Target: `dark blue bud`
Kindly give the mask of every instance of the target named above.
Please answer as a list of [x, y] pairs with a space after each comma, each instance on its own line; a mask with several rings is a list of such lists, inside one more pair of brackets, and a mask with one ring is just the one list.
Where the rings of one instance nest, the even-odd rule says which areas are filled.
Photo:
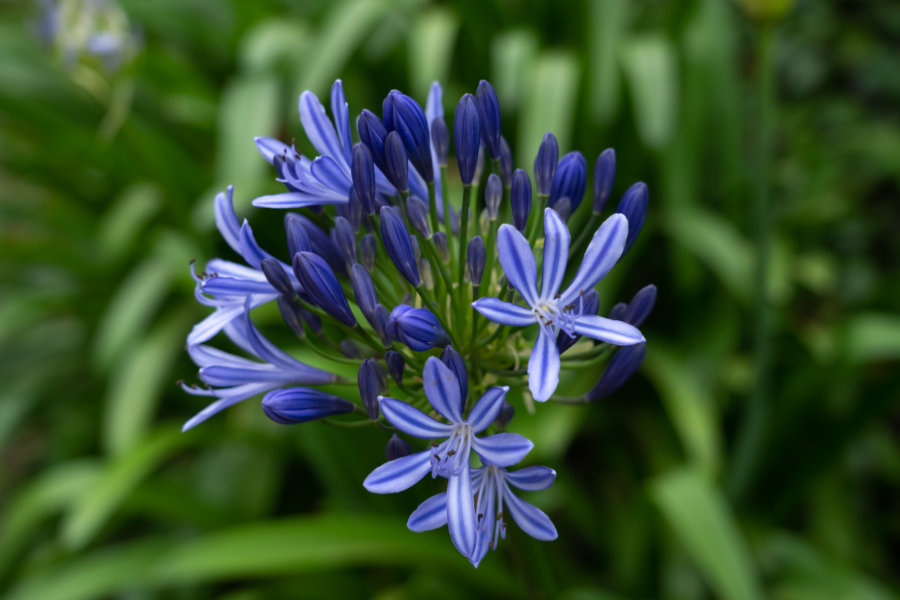
[[411, 453], [411, 449], [408, 443], [395, 433], [392, 436], [386, 446], [385, 450], [386, 458], [390, 461], [407, 456]]
[[343, 339], [339, 344], [340, 351], [345, 357], [353, 359], [362, 359], [364, 356], [358, 345], [349, 339]]
[[420, 279], [417, 267], [417, 260], [414, 253], [409, 233], [397, 208], [386, 206], [380, 209], [380, 226], [383, 243], [388, 254], [401, 274], [415, 287], [419, 287]]
[[321, 257], [311, 252], [299, 252], [294, 256], [293, 265], [294, 272], [305, 292], [315, 304], [347, 326], [354, 326], [356, 321], [338, 280], [328, 263]]
[[500, 175], [503, 181], [504, 186], [509, 187], [511, 184], [511, 179], [514, 166], [511, 150], [505, 138], [501, 135], [500, 162]]
[[375, 308], [378, 302], [374, 285], [371, 277], [368, 271], [361, 265], [357, 263], [352, 266], [351, 273], [351, 280], [356, 302], [366, 319], [371, 323], [373, 320]]
[[[584, 315], [597, 315], [599, 308], [599, 294], [595, 289], [591, 289], [576, 299], [574, 309]], [[579, 340], [582, 336], [578, 335], [571, 337], [564, 331], [559, 331], [556, 342], [559, 353], [561, 354], [567, 350]]]
[[592, 402], [604, 398], [619, 389], [633, 374], [643, 361], [646, 350], [646, 343], [640, 343], [629, 346], [620, 347], [616, 352], [597, 383], [586, 395], [587, 399]]
[[373, 358], [367, 358], [362, 363], [359, 369], [357, 378], [360, 395], [363, 405], [368, 415], [371, 420], [377, 420], [380, 414], [378, 397], [387, 392], [387, 376], [384, 368], [378, 361]]
[[572, 202], [568, 196], [562, 196], [556, 203], [554, 208], [557, 213], [563, 222], [567, 222], [572, 213]]
[[[386, 100], [384, 104], [385, 112], [385, 124], [387, 128], [399, 132], [410, 160], [415, 168], [427, 183], [433, 182], [433, 168], [430, 149], [430, 128], [423, 110], [416, 101], [396, 90], [392, 90], [388, 96], [391, 101]], [[391, 117], [387, 116], [390, 111]]]
[[423, 308], [414, 308], [408, 305], [398, 305], [390, 314], [388, 329], [392, 333], [392, 337], [415, 351], [424, 351], [432, 348], [445, 346], [450, 343], [449, 337], [442, 327], [436, 316], [428, 310]]
[[451, 346], [446, 346], [442, 352], [441, 356], [441, 360], [455, 375], [459, 383], [462, 407], [460, 406], [461, 411], [465, 405], [468, 391], [468, 381], [467, 372], [464, 361], [457, 351]]
[[391, 377], [398, 385], [402, 385], [403, 379], [403, 372], [405, 368], [405, 360], [402, 354], [393, 350], [389, 350], [385, 352], [384, 358], [388, 373]]
[[400, 192], [404, 192], [408, 191], [408, 162], [406, 150], [399, 132], [391, 131], [387, 136], [385, 140], [384, 152], [386, 169], [385, 173], [390, 181]]
[[454, 140], [456, 157], [462, 183], [466, 185], [471, 185], [475, 174], [481, 142], [480, 119], [474, 96], [470, 94], [464, 94], [458, 103], [454, 117]]
[[407, 199], [406, 206], [407, 215], [411, 225], [415, 231], [425, 239], [430, 239], [431, 235], [431, 229], [429, 223], [429, 211], [428, 207], [423, 200], [416, 196], [411, 196]]
[[305, 227], [303, 223], [304, 217], [294, 213], [286, 213], [284, 220], [289, 256], [293, 257], [297, 253], [303, 251], [313, 251], [312, 246]]
[[305, 331], [299, 306], [282, 295], [277, 298], [277, 304], [282, 317], [285, 322], [295, 334], [299, 338], [305, 338]]
[[391, 337], [388, 333], [389, 314], [386, 308], [382, 304], [377, 304], [374, 311], [373, 319], [371, 323], [384, 348], [389, 348], [391, 345]]
[[297, 296], [297, 292], [287, 274], [279, 261], [273, 258], [265, 258], [260, 263], [260, 267], [268, 282], [283, 296], [288, 300], [292, 300]]
[[[309, 243], [310, 249], [302, 248], [298, 249], [297, 252], [306, 251], [310, 251], [324, 258], [329, 265], [336, 273], [347, 274], [347, 268], [343, 257], [328, 235], [314, 223], [306, 217], [301, 215], [293, 214], [292, 223], [292, 227], [298, 224], [303, 231]], [[296, 252], [290, 255], [293, 257]]]
[[556, 209], [556, 204], [561, 198], [566, 197], [570, 199], [572, 212], [576, 211], [582, 200], [586, 189], [587, 169], [586, 160], [581, 153], [576, 151], [564, 155], [560, 160], [555, 173], [548, 202], [548, 207]]
[[497, 159], [500, 155], [500, 148], [501, 130], [499, 101], [491, 84], [485, 80], [481, 80], [476, 91], [476, 100], [480, 121], [483, 142], [491, 159]]
[[297, 309], [303, 320], [312, 331], [317, 334], [321, 334], [323, 330], [321, 320], [318, 315], [308, 310], [302, 306], [298, 306]]
[[432, 241], [440, 259], [446, 263], [450, 261], [449, 244], [446, 233], [442, 231], [437, 231], [432, 237]]
[[510, 196], [511, 208], [513, 219], [513, 224], [519, 231], [524, 232], [526, 228], [532, 205], [532, 192], [531, 183], [529, 178], [527, 172], [522, 169], [516, 169], [512, 176], [512, 182]]
[[617, 207], [616, 212], [624, 215], [628, 221], [628, 232], [624, 251], [627, 251], [631, 247], [644, 224], [646, 217], [648, 202], [648, 189], [646, 184], [642, 182], [637, 182], [627, 189], [623, 195]]
[[512, 404], [505, 400], [504, 400], [500, 411], [494, 423], [499, 429], [504, 429], [515, 416], [515, 410]]
[[534, 176], [536, 189], [539, 196], [549, 196], [556, 171], [558, 162], [558, 143], [554, 135], [549, 132], [545, 134], [535, 159], [533, 172]]
[[[610, 318], [615, 318], [626, 322], [638, 328], [644, 322], [651, 312], [655, 304], [657, 293], [656, 285], [650, 284], [638, 291], [632, 299], [625, 307], [619, 316], [614, 317], [610, 316]], [[619, 306], [618, 304], [614, 309]]]
[[615, 178], [616, 168], [616, 155], [614, 149], [608, 147], [599, 155], [595, 165], [593, 188], [593, 214], [600, 214], [609, 198], [611, 193]]
[[262, 407], [266, 415], [272, 420], [281, 424], [292, 424], [301, 423], [341, 414], [349, 413], [354, 410], [355, 405], [349, 401], [316, 389], [301, 387], [276, 389], [265, 395], [262, 401]]
[[467, 276], [470, 283], [474, 286], [480, 286], [482, 279], [486, 261], [486, 248], [481, 236], [476, 236], [470, 240], [467, 249]]
[[388, 133], [388, 130], [377, 116], [367, 109], [363, 109], [357, 120], [357, 129], [361, 143], [365, 144], [370, 151], [372, 158], [375, 163], [382, 171], [386, 171], [384, 159], [384, 143]]
[[360, 251], [359, 251], [361, 262], [369, 272], [373, 271], [377, 252], [377, 240], [373, 234], [370, 233], [363, 236], [360, 241]]
[[501, 179], [498, 175], [491, 173], [488, 177], [485, 187], [485, 202], [488, 218], [491, 220], [496, 220], [499, 214], [500, 204], [502, 199], [503, 187]]
[[432, 144], [435, 150], [437, 157], [439, 166], [445, 167], [448, 161], [450, 140], [449, 139], [449, 132], [446, 123], [442, 117], [436, 117], [431, 124], [431, 134]]
[[331, 240], [346, 264], [348, 271], [352, 265], [356, 263], [356, 239], [354, 230], [352, 225], [346, 218], [338, 216], [335, 220], [335, 225], [331, 232]]
[[364, 143], [360, 142], [355, 144], [353, 148], [351, 172], [352, 176], [352, 185], [357, 197], [363, 208], [364, 213], [368, 215], [374, 214], [376, 193], [374, 163], [372, 153]]

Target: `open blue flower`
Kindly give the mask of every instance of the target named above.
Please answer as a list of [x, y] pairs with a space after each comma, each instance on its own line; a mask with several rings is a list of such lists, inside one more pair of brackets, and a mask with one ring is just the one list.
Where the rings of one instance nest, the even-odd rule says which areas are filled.
[[[474, 553], [468, 557], [476, 568], [488, 551], [497, 548], [500, 540], [506, 537], [506, 523], [504, 516], [508, 514], [524, 532], [538, 540], [549, 541], [557, 539], [557, 532], [552, 522], [544, 512], [516, 496], [510, 489], [510, 485], [519, 489], [529, 491], [543, 490], [552, 485], [556, 475], [555, 470], [542, 466], [531, 466], [512, 472], [492, 464], [487, 464], [472, 471], [473, 502], [476, 514], [476, 545]], [[435, 529], [447, 524], [447, 493], [441, 493], [431, 497], [418, 506], [410, 516], [408, 522], [409, 529], [419, 532]]]
[[225, 409], [243, 400], [274, 389], [289, 385], [323, 385], [336, 382], [338, 377], [332, 373], [306, 365], [290, 356], [261, 335], [249, 319], [249, 310], [243, 310], [240, 318], [232, 319], [223, 328], [229, 339], [242, 349], [259, 360], [253, 360], [201, 344], [187, 347], [190, 356], [200, 368], [199, 378], [210, 387], [206, 388], [193, 387], [182, 384], [183, 389], [194, 395], [211, 396], [217, 399], [185, 423], [182, 430], [186, 431]]
[[490, 297], [477, 300], [471, 305], [488, 319], [505, 325], [527, 326], [538, 322], [540, 329], [528, 366], [529, 388], [536, 401], [545, 401], [551, 397], [559, 382], [560, 358], [556, 342], [557, 332], [562, 331], [573, 337], [577, 334], [616, 345], [626, 346], [646, 341], [637, 328], [625, 322], [584, 313], [584, 295], [609, 272], [623, 252], [628, 231], [628, 220], [621, 214], [613, 214], [596, 231], [572, 282], [562, 293], [558, 293], [567, 267], [570, 238], [569, 230], [555, 210], [546, 208], [544, 226], [545, 232], [541, 287], [538, 292], [536, 263], [528, 240], [512, 225], [504, 224], [499, 229], [497, 241], [498, 259], [508, 280], [529, 306], [524, 307]]
[[440, 422], [402, 401], [386, 397], [380, 398], [382, 412], [387, 420], [401, 431], [416, 437], [429, 439], [446, 438], [443, 442], [424, 451], [393, 460], [375, 469], [364, 481], [365, 488], [374, 493], [396, 493], [407, 489], [431, 472], [433, 477], [440, 476], [448, 479], [446, 498], [446, 518], [453, 543], [464, 556], [471, 557], [476, 550], [477, 534], [477, 520], [473, 500], [472, 481], [469, 463], [471, 451], [475, 451], [484, 462], [504, 467], [516, 464], [531, 450], [533, 444], [521, 435], [510, 433], [500, 433], [481, 438], [475, 436], [488, 428], [500, 412], [508, 387], [491, 387], [479, 400], [464, 419], [461, 414], [463, 403], [458, 379], [454, 372], [436, 357], [430, 357], [426, 362], [423, 377], [426, 396], [434, 410], [446, 419], [447, 423]]

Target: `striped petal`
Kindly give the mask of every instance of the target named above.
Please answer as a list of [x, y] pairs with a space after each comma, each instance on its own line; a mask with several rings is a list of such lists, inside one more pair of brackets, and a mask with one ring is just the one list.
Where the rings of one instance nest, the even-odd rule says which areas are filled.
[[390, 461], [374, 469], [362, 484], [369, 492], [384, 494], [404, 491], [422, 479], [431, 469], [431, 451], [423, 451]]
[[637, 328], [625, 322], [592, 315], [590, 316], [581, 316], [576, 319], [574, 325], [575, 333], [615, 345], [624, 346], [645, 342], [645, 338]]
[[436, 357], [429, 357], [427, 361], [423, 372], [424, 388], [426, 396], [434, 409], [452, 423], [462, 423], [461, 411], [462, 401], [459, 382], [455, 373]]
[[339, 194], [335, 192], [322, 193], [286, 192], [287, 193], [272, 194], [259, 197], [252, 201], [253, 205], [259, 207], [283, 209], [288, 208], [298, 208], [322, 205], [343, 204], [348, 202], [348, 196]]
[[352, 159], [352, 142], [349, 118], [349, 111], [342, 85], [342, 81], [338, 79], [334, 83], [331, 89], [330, 99], [331, 103], [331, 110], [339, 139], [340, 144], [344, 151], [343, 155], [348, 165]]
[[499, 227], [497, 242], [497, 249], [499, 261], [508, 280], [518, 291], [530, 306], [534, 306], [538, 303], [536, 264], [531, 248], [526, 238], [511, 225], [504, 224]]
[[410, 530], [417, 532], [423, 532], [439, 528], [447, 524], [447, 493], [441, 493], [427, 499], [418, 506], [410, 516], [407, 525]]
[[497, 417], [503, 405], [503, 401], [509, 389], [508, 385], [501, 387], [493, 387], [487, 390], [470, 411], [466, 419], [475, 433], [480, 433], [489, 427]]
[[519, 326], [526, 326], [537, 322], [537, 318], [531, 309], [500, 300], [496, 298], [487, 297], [479, 299], [472, 303], [472, 307], [484, 316], [492, 321], [506, 325]]
[[565, 223], [553, 209], [547, 208], [544, 215], [544, 232], [545, 236], [542, 267], [541, 294], [541, 300], [551, 300], [557, 293], [561, 284], [566, 271], [570, 241], [570, 233]]
[[[312, 144], [321, 155], [334, 158], [343, 157], [343, 152], [332, 122], [328, 117], [324, 107], [314, 93], [305, 90], [300, 96], [299, 105], [300, 119], [307, 136]], [[350, 175], [349, 163], [345, 163], [346, 173]]]
[[513, 465], [521, 461], [533, 447], [533, 443], [522, 435], [513, 433], [499, 433], [485, 437], [473, 439], [473, 448], [485, 462], [502, 467]]
[[628, 221], [622, 214], [613, 214], [596, 231], [585, 253], [582, 263], [579, 267], [574, 279], [562, 295], [561, 300], [561, 305], [567, 305], [571, 303], [581, 294], [587, 291], [603, 278], [615, 264], [622, 254], [627, 237], [628, 229]]
[[558, 537], [555, 527], [549, 517], [539, 509], [519, 498], [507, 489], [503, 496], [507, 507], [507, 511], [522, 530], [533, 538], [544, 541], [551, 541]]
[[550, 468], [543, 466], [531, 466], [512, 472], [506, 471], [506, 479], [508, 483], [520, 489], [528, 491], [534, 491], [546, 489], [554, 482], [556, 475], [556, 471]]
[[383, 414], [391, 424], [407, 434], [422, 438], [441, 438], [449, 436], [452, 430], [452, 425], [439, 423], [421, 411], [402, 401], [387, 397], [380, 397], [380, 404]]
[[535, 346], [529, 359], [528, 369], [529, 381], [529, 388], [535, 400], [542, 402], [550, 398], [558, 385], [559, 380], [560, 362], [559, 354], [555, 339], [546, 327], [541, 327]]
[[460, 473], [449, 478], [447, 493], [447, 514], [449, 533], [454, 544], [461, 554], [467, 557], [471, 556], [475, 550], [476, 536], [476, 522], [469, 466], [467, 464]]

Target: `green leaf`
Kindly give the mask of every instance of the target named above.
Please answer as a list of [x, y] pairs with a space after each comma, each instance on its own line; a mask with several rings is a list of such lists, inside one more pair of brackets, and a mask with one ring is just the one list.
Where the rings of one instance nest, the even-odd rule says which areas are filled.
[[112, 375], [106, 396], [103, 429], [102, 433], [104, 446], [110, 453], [117, 454], [127, 450], [144, 435], [151, 422], [163, 388], [175, 384], [166, 377], [175, 359], [181, 356], [181, 342], [190, 325], [193, 310], [186, 307], [152, 328], [151, 332], [141, 337], [139, 343], [125, 354]]
[[447, 81], [452, 59], [452, 53], [459, 26], [458, 20], [454, 14], [444, 8], [434, 7], [417, 15], [409, 33], [409, 49], [410, 77], [412, 84], [412, 90], [423, 102], [433, 81]]
[[689, 458], [705, 473], [711, 476], [716, 472], [720, 463], [721, 445], [715, 412], [715, 404], [709, 387], [697, 372], [688, 364], [681, 355], [654, 342], [649, 346], [644, 365], [648, 375], [653, 381], [662, 399], [668, 414], [677, 432], [682, 445]]
[[757, 577], [745, 544], [729, 506], [720, 490], [697, 469], [680, 469], [659, 477], [652, 483], [651, 494], [678, 540], [697, 567], [712, 590], [715, 597], [731, 600], [755, 600], [762, 597]]
[[568, 151], [574, 119], [580, 71], [579, 59], [573, 54], [561, 51], [552, 51], [541, 54], [534, 63], [530, 75], [523, 83], [524, 87], [520, 93], [525, 99], [523, 116], [520, 121], [518, 155], [522, 163], [529, 164], [534, 158], [545, 132], [553, 132], [558, 140], [561, 154]]
[[177, 449], [195, 438], [184, 436], [174, 424], [168, 424], [124, 453], [109, 460], [95, 485], [77, 498], [63, 520], [61, 534], [64, 545], [71, 550], [78, 550], [94, 539], [129, 493], [151, 472]]
[[895, 360], [900, 359], [900, 317], [891, 313], [878, 313], [871, 312], [855, 314], [848, 319], [843, 328], [844, 342], [842, 346], [846, 357], [853, 362], [865, 362], [883, 360]]
[[619, 69], [618, 52], [623, 38], [627, 31], [630, 3], [626, 0], [594, 0], [590, 2], [588, 17], [590, 24], [588, 75], [590, 83], [590, 103], [594, 119], [603, 124], [607, 124], [616, 114], [621, 93], [621, 77]]
[[538, 52], [538, 39], [533, 31], [525, 29], [516, 29], [498, 33], [491, 42], [491, 55], [492, 61], [491, 80], [505, 113], [517, 110], [529, 95], [530, 89], [529, 79], [531, 69]]
[[677, 69], [677, 58], [671, 43], [661, 35], [654, 34], [631, 38], [623, 45], [621, 53], [622, 66], [628, 82], [636, 121], [636, 128], [643, 142], [649, 147], [658, 149], [665, 145], [670, 138], [675, 128], [678, 111], [679, 80]]
[[100, 244], [105, 257], [109, 257], [113, 263], [126, 258], [128, 249], [139, 239], [139, 235], [149, 221], [158, 211], [161, 205], [161, 191], [155, 184], [143, 183], [128, 187], [113, 203], [101, 220], [98, 233]]

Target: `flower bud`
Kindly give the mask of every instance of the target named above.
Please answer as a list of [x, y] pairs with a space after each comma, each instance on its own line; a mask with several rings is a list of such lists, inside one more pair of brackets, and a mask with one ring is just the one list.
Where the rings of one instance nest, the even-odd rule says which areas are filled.
[[386, 308], [380, 304], [376, 304], [374, 312], [373, 319], [371, 323], [384, 348], [389, 348], [391, 345], [391, 338], [388, 332], [389, 314]]
[[471, 185], [474, 178], [481, 142], [480, 119], [475, 99], [471, 94], [464, 94], [459, 101], [454, 117], [454, 138], [456, 157], [462, 183], [466, 185]]
[[572, 212], [572, 204], [568, 196], [564, 196], [557, 201], [554, 209], [563, 221], [563, 222], [567, 222]]
[[363, 266], [357, 263], [352, 266], [351, 273], [351, 281], [356, 302], [366, 319], [371, 323], [373, 319], [375, 307], [378, 301], [373, 282], [369, 273]]
[[545, 135], [539, 148], [538, 153], [535, 159], [533, 172], [535, 181], [535, 185], [539, 196], [549, 196], [557, 168], [558, 160], [558, 144], [554, 135], [548, 132]]
[[331, 232], [331, 240], [334, 245], [343, 259], [344, 263], [348, 270], [356, 263], [356, 240], [355, 233], [351, 224], [346, 218], [339, 216], [335, 220], [335, 224]]
[[345, 357], [353, 359], [362, 359], [364, 355], [358, 345], [349, 339], [343, 339], [339, 344], [340, 351]]
[[296, 289], [279, 261], [273, 258], [265, 258], [260, 263], [260, 267], [268, 282], [283, 296], [289, 301], [294, 299], [297, 295]]
[[448, 239], [446, 233], [442, 231], [438, 231], [433, 235], [431, 240], [434, 245], [440, 259], [446, 263], [450, 261], [449, 246]]
[[356, 322], [339, 282], [333, 271], [325, 260], [312, 252], [299, 252], [294, 256], [293, 267], [295, 275], [305, 291], [315, 304], [347, 326], [354, 326]]
[[511, 181], [514, 165], [511, 150], [505, 138], [501, 135], [500, 142], [500, 173], [504, 186], [508, 187], [511, 185]]
[[611, 148], [607, 148], [599, 155], [595, 164], [595, 168], [593, 186], [593, 214], [601, 214], [604, 206], [610, 196], [615, 179], [616, 165], [616, 156], [615, 151]]
[[386, 168], [385, 173], [392, 184], [396, 187], [399, 192], [407, 192], [409, 188], [408, 183], [408, 161], [405, 147], [399, 133], [395, 131], [391, 131], [385, 139], [384, 151]]
[[439, 166], [446, 167], [448, 160], [450, 140], [449, 139], [449, 132], [446, 123], [442, 117], [435, 117], [431, 123], [431, 139], [436, 153]]
[[406, 206], [407, 215], [414, 230], [425, 239], [431, 238], [431, 230], [428, 219], [429, 219], [428, 208], [424, 201], [416, 196], [411, 196], [407, 199]]
[[500, 146], [501, 130], [499, 101], [491, 84], [485, 80], [481, 80], [476, 91], [476, 98], [483, 142], [491, 159], [496, 159], [500, 157]]
[[515, 415], [515, 410], [512, 404], [505, 400], [504, 400], [500, 411], [494, 423], [499, 429], [505, 429], [506, 427]]
[[[292, 229], [299, 226], [303, 233], [295, 232], [298, 240], [304, 233], [308, 241], [309, 249], [301, 247], [290, 256], [292, 257], [299, 251], [309, 251], [321, 256], [336, 273], [347, 274], [346, 264], [343, 257], [327, 234], [314, 223], [306, 217], [298, 214], [291, 214]], [[291, 243], [289, 237], [289, 249]]]
[[467, 276], [470, 283], [474, 286], [480, 286], [481, 284], [486, 261], [486, 248], [481, 236], [475, 236], [469, 243], [467, 247]]
[[364, 143], [360, 142], [353, 146], [351, 171], [352, 175], [352, 185], [358, 199], [367, 215], [374, 214], [376, 193], [374, 163], [372, 153]]
[[441, 356], [441, 360], [455, 375], [459, 383], [462, 407], [460, 406], [461, 411], [465, 405], [468, 391], [468, 383], [467, 372], [464, 361], [457, 351], [451, 346], [446, 346], [442, 352]]
[[527, 172], [522, 169], [516, 169], [512, 176], [512, 182], [510, 194], [511, 209], [513, 218], [513, 224], [520, 232], [524, 232], [526, 228], [531, 209], [532, 201], [532, 194], [531, 183], [529, 178]]
[[362, 263], [369, 272], [373, 271], [374, 268], [377, 250], [377, 240], [373, 234], [370, 233], [363, 236], [360, 241], [360, 258]]
[[616, 212], [624, 215], [628, 221], [628, 231], [624, 252], [626, 252], [631, 247], [645, 222], [648, 202], [648, 189], [646, 184], [642, 182], [637, 182], [627, 189], [623, 195], [617, 207]]
[[388, 373], [395, 382], [399, 385], [401, 385], [403, 381], [403, 373], [405, 366], [405, 360], [402, 354], [393, 350], [389, 350], [385, 352], [384, 358]]
[[293, 424], [306, 422], [340, 414], [348, 413], [354, 411], [354, 404], [342, 398], [315, 389], [302, 387], [276, 389], [265, 395], [262, 401], [262, 407], [266, 415], [272, 420], [281, 424]]
[[655, 304], [657, 293], [657, 289], [655, 285], [650, 284], [639, 290], [628, 304], [622, 303], [616, 304], [611, 310], [608, 318], [624, 321], [638, 328], [644, 322], [651, 312]]
[[417, 102], [410, 97], [396, 90], [392, 90], [383, 104], [383, 114], [386, 127], [399, 133], [410, 161], [427, 184], [433, 181], [433, 169], [431, 159], [430, 136], [430, 128], [423, 110]]
[[414, 287], [419, 287], [420, 279], [417, 267], [417, 263], [409, 233], [397, 208], [386, 206], [380, 210], [380, 228], [385, 249], [399, 271]]
[[440, 324], [436, 316], [428, 310], [423, 308], [414, 308], [408, 305], [400, 304], [390, 314], [388, 325], [388, 331], [392, 338], [403, 343], [415, 351], [423, 351], [436, 347], [445, 346], [450, 343], [449, 337]]
[[496, 220], [499, 214], [500, 204], [502, 199], [503, 189], [502, 181], [498, 175], [491, 173], [488, 177], [485, 187], [485, 204], [489, 220]]
[[385, 451], [386, 456], [389, 461], [407, 456], [412, 452], [409, 444], [395, 433], [392, 436], [386, 446]]
[[586, 395], [589, 401], [594, 402], [607, 396], [619, 389], [631, 376], [637, 369], [643, 361], [646, 350], [646, 343], [639, 343], [633, 345], [620, 347], [615, 353], [597, 383]]
[[384, 149], [385, 139], [388, 134], [388, 130], [377, 116], [367, 109], [363, 109], [357, 120], [357, 129], [360, 140], [370, 151], [374, 163], [378, 166], [381, 171], [386, 172], [384, 153]]
[[285, 229], [289, 255], [292, 257], [299, 252], [304, 251], [313, 251], [309, 237], [303, 224], [304, 217], [295, 213], [287, 213], [284, 219]]
[[585, 157], [578, 151], [568, 153], [560, 159], [554, 176], [548, 201], [548, 207], [556, 209], [557, 202], [564, 197], [568, 197], [571, 203], [571, 212], [575, 211], [580, 204], [585, 193], [587, 174], [587, 167]]
[[387, 375], [383, 366], [375, 358], [367, 358], [362, 363], [358, 372], [358, 386], [363, 405], [368, 415], [371, 420], [377, 420], [379, 416], [379, 406], [378, 397], [387, 392]]

